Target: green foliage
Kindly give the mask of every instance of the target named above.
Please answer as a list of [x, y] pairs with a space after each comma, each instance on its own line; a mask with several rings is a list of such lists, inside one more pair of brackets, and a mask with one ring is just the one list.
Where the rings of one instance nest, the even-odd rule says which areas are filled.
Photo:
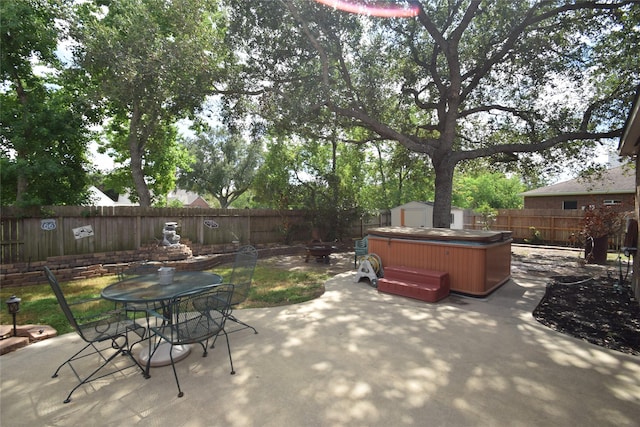
[[530, 238], [526, 238], [524, 239], [525, 243], [532, 244], [541, 244], [545, 241], [544, 240], [542, 236], [542, 233], [534, 227], [529, 227], [530, 233], [531, 233], [531, 237]]
[[484, 204], [474, 210], [482, 216], [483, 228], [485, 230], [490, 230], [494, 223], [498, 214], [497, 210], [493, 208], [486, 204]]
[[383, 209], [389, 209], [411, 201], [432, 201], [434, 196], [434, 175], [433, 170], [426, 156], [413, 152], [398, 144], [377, 142], [371, 145], [376, 150], [369, 150], [366, 169], [369, 178], [359, 190], [360, 194], [359, 200], [368, 212]]
[[[134, 188], [141, 206], [149, 206], [152, 202], [149, 187], [157, 194], [163, 194], [174, 187], [176, 167], [183, 167], [181, 151], [175, 140], [173, 125], [178, 119], [192, 115], [200, 106], [206, 95], [212, 93], [214, 83], [221, 75], [226, 50], [222, 41], [224, 25], [217, 10], [217, 2], [212, 0], [197, 1], [183, 0], [168, 2], [161, 0], [124, 0], [108, 2], [108, 7], [100, 8], [91, 2], [79, 3], [71, 34], [81, 43], [74, 54], [77, 62], [91, 78], [94, 86], [94, 101], [103, 104], [111, 120], [111, 137], [104, 148], [124, 167], [130, 170], [130, 177], [118, 170], [115, 179]], [[124, 159], [129, 163], [123, 166]]]
[[282, 210], [299, 208], [303, 206], [303, 201], [301, 196], [297, 191], [299, 186], [296, 183], [296, 172], [300, 166], [297, 161], [296, 154], [293, 147], [286, 142], [278, 139], [273, 139], [267, 142], [266, 154], [262, 165], [257, 174], [252, 187], [255, 194], [254, 201], [262, 206]]
[[[308, 211], [308, 223], [307, 230], [314, 228], [320, 230], [321, 238], [328, 241], [341, 238], [352, 221], [360, 217], [364, 211], [358, 203], [364, 175], [362, 165], [363, 154], [359, 148], [335, 141], [324, 142], [308, 140], [303, 144], [292, 140], [275, 138], [267, 143], [267, 154], [253, 184], [254, 200], [268, 207], [284, 211], [290, 209], [303, 209]], [[295, 231], [288, 224], [283, 223], [282, 227], [285, 238]]]
[[205, 127], [192, 138], [186, 139], [184, 143], [191, 157], [190, 167], [180, 170], [178, 182], [181, 188], [193, 191], [201, 195], [210, 194], [218, 200], [221, 208], [226, 208], [248, 190], [257, 172], [262, 156], [262, 145], [260, 140], [248, 141], [238, 134], [231, 134], [221, 128], [209, 128]]
[[18, 85], [23, 81], [27, 86], [38, 80], [32, 69], [35, 63], [55, 65], [57, 61], [55, 54], [58, 34], [53, 21], [62, 14], [57, 1], [37, 0], [22, 0], [18, 1], [6, 1], [0, 2], [0, 16], [2, 20], [0, 60], [0, 70], [3, 81], [10, 81], [12, 85]]
[[[176, 173], [178, 169], [187, 167], [191, 159], [186, 148], [178, 142], [176, 125], [157, 125], [154, 135], [148, 137], [147, 141], [142, 149], [143, 157], [142, 171], [146, 179], [147, 186], [153, 195], [151, 199], [152, 203], [164, 203], [164, 199], [169, 192], [176, 188]], [[109, 144], [102, 149], [108, 151], [118, 166], [107, 174], [104, 180], [106, 186], [120, 193], [129, 193], [132, 201], [140, 201], [132, 175], [131, 160], [127, 146], [129, 129], [125, 124], [112, 119], [105, 131]]]
[[[1, 144], [0, 161], [2, 168], [2, 205], [15, 204], [20, 206], [80, 204], [86, 201], [87, 175], [86, 154], [89, 137], [87, 118], [91, 115], [78, 91], [74, 81], [60, 71], [60, 65], [54, 53], [58, 37], [55, 21], [63, 12], [58, 3], [53, 1], [0, 2], [0, 15], [2, 19], [2, 44], [0, 64], [4, 86], [0, 93], [0, 138]], [[34, 71], [36, 65], [49, 72]]]
[[458, 175], [454, 180], [453, 204], [461, 208], [468, 208], [477, 210], [485, 206], [494, 209], [518, 209], [523, 207], [523, 198], [519, 194], [525, 191], [525, 187], [521, 182], [519, 178], [515, 176], [509, 178], [500, 173], [492, 173], [480, 173], [476, 175]]

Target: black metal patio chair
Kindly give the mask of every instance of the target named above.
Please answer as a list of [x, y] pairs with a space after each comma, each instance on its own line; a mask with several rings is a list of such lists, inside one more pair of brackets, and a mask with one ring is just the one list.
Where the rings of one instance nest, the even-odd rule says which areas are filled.
[[[231, 375], [235, 374], [232, 359], [228, 335], [224, 328], [230, 312], [230, 304], [234, 289], [233, 285], [227, 284], [220, 284], [193, 291], [185, 292], [177, 295], [171, 300], [163, 305], [162, 313], [150, 309], [150, 315], [159, 319], [158, 326], [150, 326], [150, 330], [155, 333], [155, 337], [153, 347], [150, 351], [149, 363], [161, 343], [167, 341], [172, 347], [179, 345], [200, 344], [203, 349], [203, 357], [207, 356], [208, 341], [222, 333], [226, 336], [227, 347], [231, 369]], [[184, 395], [179, 382], [172, 351], [169, 351], [170, 358], [180, 397]]]
[[[64, 293], [55, 276], [48, 267], [44, 267], [45, 274], [61, 308], [70, 324], [86, 344], [82, 349], [73, 355], [58, 367], [52, 377], [57, 377], [60, 370], [64, 365], [69, 365], [79, 382], [69, 393], [63, 403], [68, 403], [71, 399], [71, 395], [81, 386], [93, 381], [121, 371], [130, 367], [137, 366], [144, 375], [145, 371], [132, 354], [131, 348], [145, 338], [146, 329], [127, 317], [125, 310], [94, 311], [94, 307], [104, 300], [99, 297], [70, 304], [65, 297]], [[72, 363], [96, 354], [100, 365], [88, 375], [82, 377]], [[121, 366], [114, 366], [105, 373], [103, 369], [119, 355], [126, 355], [132, 363]], [[83, 318], [77, 315], [81, 310], [91, 314]], [[129, 334], [133, 334], [139, 338], [130, 344]], [[107, 342], [108, 346], [100, 345]]]
[[[152, 264], [145, 261], [144, 262], [132, 264], [124, 268], [119, 270], [117, 274], [120, 281], [136, 276], [153, 274], [157, 273], [160, 266], [156, 264]], [[143, 313], [146, 317], [149, 309], [153, 309], [153, 307], [143, 303], [126, 303], [123, 308], [128, 312], [133, 313], [135, 317], [139, 313]], [[146, 320], [149, 320], [147, 316]]]
[[[229, 283], [234, 285], [234, 293], [231, 302], [232, 309], [246, 300], [248, 296], [252, 282], [252, 278], [254, 273], [257, 261], [257, 250], [252, 246], [248, 245], [240, 248], [237, 253], [235, 259], [232, 272], [228, 281], [223, 280], [223, 283]], [[257, 330], [252, 326], [236, 318], [231, 311], [229, 316], [229, 320], [243, 326], [240, 328], [235, 329], [229, 332], [235, 332], [243, 329], [250, 328], [257, 334]]]

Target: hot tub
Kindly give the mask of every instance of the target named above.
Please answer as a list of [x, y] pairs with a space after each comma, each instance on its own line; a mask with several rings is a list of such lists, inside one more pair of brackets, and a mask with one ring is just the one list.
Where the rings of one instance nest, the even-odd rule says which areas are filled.
[[391, 266], [412, 267], [449, 273], [451, 291], [478, 297], [486, 296], [510, 279], [511, 255], [511, 244], [512, 240], [510, 231], [489, 231], [399, 227], [384, 227], [368, 229], [369, 253], [375, 253], [381, 258], [383, 267]]

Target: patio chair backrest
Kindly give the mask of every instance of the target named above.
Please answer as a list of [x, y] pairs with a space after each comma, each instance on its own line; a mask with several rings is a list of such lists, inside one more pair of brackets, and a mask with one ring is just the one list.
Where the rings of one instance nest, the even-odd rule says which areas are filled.
[[234, 293], [231, 302], [231, 306], [236, 305], [244, 301], [248, 296], [257, 260], [257, 250], [252, 246], [248, 245], [238, 249], [230, 278], [226, 283], [230, 283], [234, 285]]
[[58, 303], [70, 324], [78, 334], [82, 336], [81, 329], [74, 315], [69, 306], [62, 290], [55, 276], [48, 267], [44, 267], [45, 274], [52, 289], [57, 299]]
[[358, 240], [355, 241], [355, 248], [356, 254], [362, 255], [366, 255], [368, 252], [368, 236], [366, 236], [362, 239]]
[[[230, 310], [230, 304], [233, 293], [233, 285], [226, 284], [212, 286], [195, 291], [191, 291], [176, 295], [167, 306], [168, 312], [172, 313], [173, 318], [170, 327], [159, 329], [166, 340], [175, 345], [186, 344], [201, 342], [216, 335], [223, 330]], [[167, 334], [168, 330], [172, 333]]]

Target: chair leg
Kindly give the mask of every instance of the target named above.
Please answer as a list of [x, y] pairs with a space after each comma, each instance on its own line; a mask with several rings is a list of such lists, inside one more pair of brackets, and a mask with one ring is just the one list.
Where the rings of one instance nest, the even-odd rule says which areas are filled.
[[[244, 327], [246, 327], [241, 329], [249, 328], [253, 330], [255, 334], [258, 334], [257, 330], [252, 326], [242, 321], [241, 321], [234, 316], [232, 315], [230, 315], [227, 319], [244, 326]], [[234, 332], [236, 331], [231, 331]]]
[[[122, 354], [129, 356], [137, 366], [141, 368], [141, 367], [131, 353], [127, 352], [128, 346], [128, 341], [125, 335], [125, 341], [123, 345], [119, 345], [117, 342], [117, 337], [112, 339], [111, 347], [116, 350], [114, 353], [107, 358], [105, 358], [101, 351], [92, 343], [87, 344], [84, 348], [75, 354], [58, 368], [52, 377], [57, 377], [60, 368], [66, 364], [69, 364], [69, 366], [79, 380], [79, 382], [69, 393], [67, 397], [63, 402], [68, 404], [71, 400], [71, 396], [77, 389], [83, 385], [103, 377], [110, 375], [115, 372], [110, 372], [104, 375], [96, 376], [97, 374], [115, 358], [119, 355]], [[72, 362], [81, 358], [89, 356], [93, 354], [97, 354], [102, 358], [104, 362], [90, 374], [83, 379], [80, 376], [74, 367]], [[94, 351], [86, 355], [78, 357], [87, 347], [93, 347]], [[131, 368], [132, 365], [126, 366]]]
[[[243, 326], [242, 328], [236, 329], [229, 332], [227, 333], [231, 333], [239, 331], [248, 328], [253, 330], [255, 334], [258, 334], [258, 331], [252, 326], [242, 321], [241, 321], [234, 316], [233, 315], [229, 315], [227, 319], [227, 321], [232, 321]], [[216, 340], [217, 340], [217, 335], [216, 335], [210, 348], [214, 348]]]
[[184, 396], [184, 394], [180, 386], [178, 377], [177, 372], [175, 366], [175, 361], [174, 363], [172, 348], [169, 352], [171, 363], [173, 369], [174, 375], [178, 389], [178, 398], [180, 398]]
[[52, 378], [54, 378], [58, 377], [58, 374], [60, 370], [64, 365], [69, 364], [69, 365], [73, 371], [73, 367], [71, 366], [71, 362], [77, 359], [76, 355], [77, 356], [83, 352], [89, 347], [91, 346], [91, 343], [89, 343], [84, 346], [81, 350], [76, 353], [60, 365], [59, 366], [56, 370], [52, 376]]
[[225, 334], [227, 345], [229, 358], [231, 367], [231, 371], [230, 374], [234, 376], [235, 372], [233, 365], [231, 353], [229, 339], [228, 334], [224, 329], [221, 331]]
[[[147, 378], [149, 378], [149, 373], [152, 358], [156, 351], [159, 347], [163, 340], [161, 337], [157, 336], [156, 335], [155, 344], [152, 351], [151, 348], [151, 341], [150, 346], [148, 359], [146, 369], [147, 374]], [[169, 351], [169, 355], [171, 363], [172, 368], [176, 382], [178, 390], [178, 398], [185, 396], [180, 386], [178, 377], [173, 356], [173, 344]]]

